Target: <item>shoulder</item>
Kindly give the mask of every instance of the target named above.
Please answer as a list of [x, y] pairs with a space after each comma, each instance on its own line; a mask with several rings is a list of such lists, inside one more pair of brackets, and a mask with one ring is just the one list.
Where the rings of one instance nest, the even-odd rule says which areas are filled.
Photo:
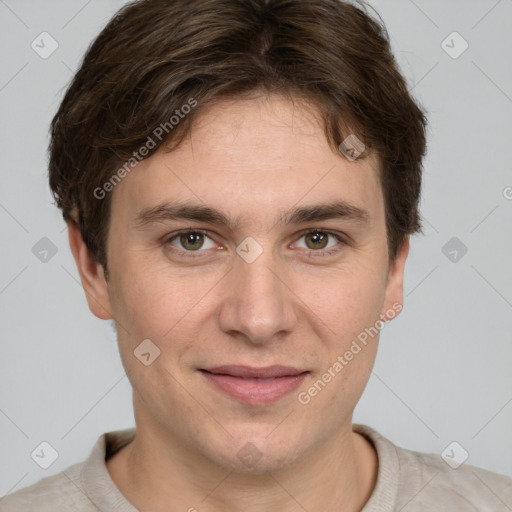
[[373, 443], [377, 451], [379, 459], [378, 481], [381, 491], [386, 492], [397, 509], [406, 512], [417, 512], [427, 510], [435, 510], [439, 512], [488, 512], [510, 512], [512, 508], [512, 478], [474, 466], [462, 462], [463, 457], [457, 462], [458, 455], [456, 446], [442, 457], [441, 454], [424, 453], [399, 447], [369, 427], [358, 425], [355, 430], [369, 438]]
[[136, 512], [135, 508], [126, 500], [110, 477], [105, 461], [118, 450], [131, 441], [135, 435], [135, 429], [129, 429], [107, 432], [99, 436], [87, 459], [70, 466], [56, 475], [46, 477], [31, 485], [0, 498], [0, 512], [62, 512], [66, 511], [81, 512], [98, 512], [98, 510], [114, 510]]
[[[419, 506], [432, 506], [437, 503], [437, 510], [454, 510], [455, 506], [458, 511], [491, 511], [495, 512], [510, 511], [512, 506], [512, 478], [474, 466], [464, 463], [460, 465], [451, 461], [451, 465], [442, 458], [440, 454], [427, 454], [401, 448], [396, 448], [400, 464], [404, 491], [404, 495], [407, 499], [416, 500]], [[405, 495], [407, 487], [414, 488], [416, 496]], [[441, 502], [444, 508], [438, 507]]]
[[0, 498], [0, 512], [36, 512], [50, 512], [70, 510], [84, 512], [92, 511], [97, 512], [97, 508], [90, 502], [81, 486], [80, 475], [84, 462], [80, 462], [71, 466], [57, 474], [44, 478], [29, 486]]

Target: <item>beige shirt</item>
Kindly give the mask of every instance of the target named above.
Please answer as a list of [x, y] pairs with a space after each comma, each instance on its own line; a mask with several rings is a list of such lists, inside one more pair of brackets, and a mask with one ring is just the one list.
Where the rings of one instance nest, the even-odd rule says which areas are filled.
[[[464, 464], [453, 470], [438, 454], [426, 454], [400, 448], [371, 428], [363, 425], [353, 425], [354, 430], [364, 435], [373, 443], [378, 455], [379, 465], [376, 485], [370, 498], [361, 512], [422, 512], [426, 511], [445, 512], [512, 512], [512, 478]], [[127, 429], [102, 434], [86, 460], [71, 466], [57, 475], [47, 477], [32, 485], [8, 495], [0, 500], [0, 512], [65, 512], [69, 511], [84, 512], [139, 512], [127, 500], [112, 480], [105, 464], [105, 460], [134, 438], [135, 429]]]

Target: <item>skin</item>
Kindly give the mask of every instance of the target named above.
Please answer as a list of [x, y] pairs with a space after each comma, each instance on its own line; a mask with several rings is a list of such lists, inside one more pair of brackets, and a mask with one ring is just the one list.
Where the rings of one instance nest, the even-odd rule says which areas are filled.
[[[352, 162], [329, 147], [315, 108], [276, 95], [221, 101], [202, 111], [186, 140], [173, 152], [158, 151], [141, 163], [113, 189], [107, 248], [109, 279], [87, 249], [76, 226], [69, 224], [69, 239], [91, 310], [99, 319], [115, 318], [122, 361], [133, 388], [133, 401], [137, 432], [135, 440], [107, 461], [108, 472], [121, 491], [140, 511], [304, 511], [360, 511], [375, 487], [378, 462], [372, 443], [352, 430], [352, 414], [370, 376], [377, 349], [377, 335], [305, 406], [297, 400], [298, 393], [308, 390], [366, 328], [383, 318], [403, 299], [403, 272], [408, 250], [407, 238], [393, 263], [388, 260], [383, 198], [374, 154]], [[299, 389], [268, 405], [245, 405], [211, 385], [197, 369], [223, 364], [237, 364], [261, 367], [280, 363], [311, 371]], [[141, 209], [178, 200], [210, 205], [241, 220], [235, 230], [191, 220], [169, 220], [137, 228], [134, 222]], [[279, 214], [297, 206], [319, 204], [341, 199], [368, 212], [368, 223], [338, 218], [287, 226], [279, 221]], [[160, 348], [160, 356], [147, 367], [134, 356], [134, 349], [147, 337]], [[250, 235], [264, 251], [250, 264], [236, 253], [237, 246]], [[209, 231], [194, 244], [168, 236], [188, 227]], [[250, 468], [236, 454], [249, 442], [257, 447], [261, 458]], [[345, 236], [345, 243], [330, 235], [325, 242], [300, 232], [308, 228], [325, 229]], [[321, 255], [322, 251], [339, 248], [335, 254]]]

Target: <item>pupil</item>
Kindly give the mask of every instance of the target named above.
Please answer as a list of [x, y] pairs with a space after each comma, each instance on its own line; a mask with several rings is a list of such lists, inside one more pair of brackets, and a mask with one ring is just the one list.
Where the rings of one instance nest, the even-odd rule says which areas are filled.
[[314, 237], [313, 244], [323, 241], [321, 240], [326, 238], [324, 234], [320, 233], [314, 233], [311, 235], [313, 239]]
[[[189, 244], [193, 246], [194, 246], [195, 242], [196, 244], [200, 238], [201, 235], [192, 233], [182, 235], [182, 242], [185, 247]], [[196, 249], [200, 248], [202, 244], [199, 244], [199, 245], [195, 247], [191, 247], [192, 249]], [[183, 240], [185, 240], [185, 243], [183, 243]]]
[[[182, 240], [183, 245], [186, 246], [190, 243], [190, 245], [194, 246], [199, 240], [201, 235], [192, 233], [182, 235]], [[321, 233], [316, 232], [309, 235], [313, 238], [313, 244], [317, 244], [320, 242], [325, 241], [325, 235]], [[191, 247], [195, 249], [200, 248], [201, 244], [200, 243], [198, 247]], [[185, 243], [183, 243], [183, 240], [185, 240]]]

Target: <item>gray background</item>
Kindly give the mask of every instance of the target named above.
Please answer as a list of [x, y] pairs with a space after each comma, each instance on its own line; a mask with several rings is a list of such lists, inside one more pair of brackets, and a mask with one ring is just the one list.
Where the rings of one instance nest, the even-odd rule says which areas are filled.
[[[402, 314], [385, 327], [373, 375], [354, 416], [356, 422], [369, 424], [398, 444], [419, 451], [440, 453], [455, 440], [470, 454], [466, 462], [512, 476], [512, 266], [512, 179], [510, 153], [512, 137], [512, 0], [444, 1], [381, 0], [371, 2], [386, 22], [397, 57], [416, 98], [427, 108], [430, 124], [422, 206], [426, 234], [414, 237], [405, 275], [405, 302]], [[112, 324], [97, 319], [89, 312], [68, 245], [64, 222], [52, 202], [46, 176], [48, 125], [87, 46], [123, 2], [119, 0], [50, 0], [44, 1], [0, 0], [0, 36], [2, 60], [0, 71], [1, 138], [2, 154], [0, 200], [1, 258], [0, 275], [0, 315], [2, 330], [0, 369], [0, 496], [28, 485], [86, 458], [98, 436], [107, 431], [134, 425], [130, 386], [121, 364]], [[39, 468], [30, 455], [42, 441], [48, 441], [60, 455], [48, 469]], [[54, 53], [44, 60], [30, 46], [43, 30], [49, 32], [59, 45]], [[469, 48], [455, 59], [442, 48], [442, 43], [454, 30], [469, 43]], [[42, 237], [50, 239], [58, 251], [41, 262], [31, 250]], [[456, 262], [454, 248], [441, 249], [454, 236], [468, 248], [465, 255], [458, 249]], [[463, 47], [455, 35], [446, 42], [452, 55]]]

